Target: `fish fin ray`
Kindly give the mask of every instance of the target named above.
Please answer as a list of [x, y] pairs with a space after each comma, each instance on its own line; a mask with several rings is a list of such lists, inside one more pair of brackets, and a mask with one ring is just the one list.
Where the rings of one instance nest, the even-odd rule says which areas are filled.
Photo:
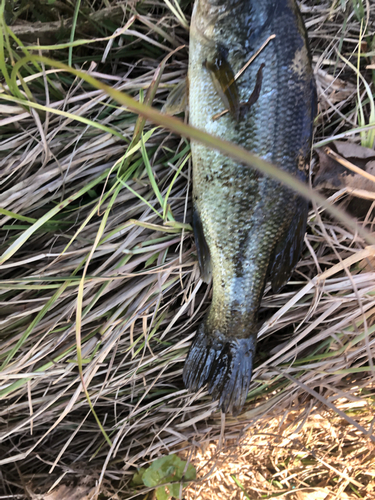
[[192, 391], [196, 391], [207, 384], [207, 390], [214, 400], [219, 400], [219, 404], [223, 413], [231, 413], [235, 416], [240, 413], [245, 403], [251, 379], [256, 343], [256, 335], [243, 339], [229, 338], [219, 333], [209, 335], [205, 334], [205, 322], [200, 327], [191, 347], [185, 362], [183, 373], [183, 379], [186, 387]]
[[175, 115], [180, 113], [185, 112], [188, 105], [188, 78], [185, 78], [178, 83], [170, 92], [163, 107], [160, 112], [171, 115]]
[[202, 223], [198, 211], [194, 208], [193, 215], [193, 229], [194, 233], [197, 252], [198, 261], [202, 280], [207, 283], [209, 283], [211, 279], [212, 273], [212, 269], [210, 251], [206, 240], [204, 235]]
[[227, 59], [227, 55], [228, 49], [218, 44], [215, 60], [209, 61], [205, 60], [204, 65], [210, 72], [213, 84], [226, 109], [227, 108], [235, 120], [238, 121], [240, 114], [240, 106], [238, 90], [233, 69]]
[[306, 225], [308, 209], [308, 203], [306, 200], [299, 198], [296, 207], [295, 213], [293, 218], [280, 241], [276, 247], [270, 271], [270, 275], [273, 293], [278, 292], [286, 283], [289, 279], [299, 259], [302, 250]]

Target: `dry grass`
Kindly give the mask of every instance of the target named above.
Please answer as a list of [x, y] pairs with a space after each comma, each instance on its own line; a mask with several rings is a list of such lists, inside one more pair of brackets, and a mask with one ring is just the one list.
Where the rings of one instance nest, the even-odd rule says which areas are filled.
[[[332, 498], [356, 497], [373, 498], [373, 364], [375, 320], [373, 251], [354, 233], [333, 220], [319, 207], [312, 207], [303, 255], [289, 284], [276, 296], [268, 288], [262, 304], [259, 347], [254, 376], [244, 414], [235, 419], [227, 416], [225, 424], [206, 392], [187, 394], [180, 375], [189, 343], [210, 302], [210, 289], [200, 281], [190, 226], [190, 190], [191, 168], [188, 141], [146, 124], [143, 143], [138, 138], [134, 154], [124, 157], [135, 132], [136, 117], [106, 95], [64, 72], [30, 65], [19, 85], [25, 101], [27, 87], [40, 110], [21, 104], [6, 88], [2, 90], [0, 161], [1, 253], [7, 257], [0, 267], [0, 498], [29, 498], [58, 484], [88, 476], [91, 490], [126, 499], [136, 493], [130, 484], [135, 468], [178, 449], [198, 466], [200, 482], [186, 492], [187, 498], [246, 498], [230, 477], [234, 473], [251, 498], [289, 492], [288, 500], [301, 488], [320, 488], [336, 494]], [[349, 136], [356, 142], [371, 140], [371, 102], [364, 83], [338, 54], [356, 64], [359, 38], [362, 52], [369, 52], [361, 61], [360, 72], [373, 90], [371, 70], [366, 70], [375, 48], [372, 44], [375, 5], [346, 2], [328, 2], [317, 5], [307, 0], [302, 6], [310, 36], [319, 92], [320, 110], [315, 139], [317, 144], [335, 137]], [[111, 38], [73, 48], [72, 62], [116, 88], [143, 99], [162, 58], [189, 39], [182, 20], [160, 1], [138, 5], [138, 16], [127, 30]], [[187, 49], [182, 49], [167, 62], [153, 104], [160, 108], [171, 87], [187, 75]], [[346, 188], [330, 195], [331, 203], [357, 210], [358, 224], [372, 231], [373, 209], [371, 202], [352, 203]], [[104, 22], [95, 37], [106, 38], [135, 15], [134, 6], [120, 3], [122, 15]], [[58, 60], [69, 56], [67, 48], [51, 53]], [[213, 476], [203, 479], [215, 462], [218, 467]], [[91, 411], [87, 395], [95, 409], [98, 421]], [[98, 1], [90, 15], [102, 6]], [[87, 394], [83, 391], [80, 366]], [[312, 173], [318, 159], [312, 158]]]
[[[344, 419], [319, 407], [312, 412], [306, 422], [301, 421], [299, 412], [291, 412], [265, 422], [260, 421], [246, 431], [240, 442], [229, 437], [222, 450], [210, 443], [204, 450], [197, 452], [195, 462], [199, 468], [200, 476], [208, 475], [206, 480], [189, 488], [186, 493], [187, 500], [193, 499], [200, 500], [208, 498], [229, 499], [252, 499], [277, 497], [283, 500], [326, 500], [356, 498], [374, 498], [374, 479], [375, 471], [373, 457], [374, 446], [369, 439], [364, 439], [362, 433]], [[337, 405], [340, 409], [348, 411], [349, 405], [353, 414], [362, 410], [361, 423], [365, 425], [372, 419], [372, 415], [364, 410], [360, 402], [355, 405], [340, 400]], [[215, 464], [215, 469], [209, 473]]]

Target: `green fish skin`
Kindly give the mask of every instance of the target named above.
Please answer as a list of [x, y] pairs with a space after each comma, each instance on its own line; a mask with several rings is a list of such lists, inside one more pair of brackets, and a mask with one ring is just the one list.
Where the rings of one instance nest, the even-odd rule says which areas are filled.
[[[306, 225], [308, 202], [282, 184], [207, 147], [193, 142], [193, 225], [202, 280], [213, 280], [212, 304], [204, 321], [200, 324], [184, 365], [183, 377], [186, 387], [193, 392], [206, 385], [214, 400], [218, 400], [223, 412], [240, 413], [246, 400], [252, 373], [258, 328], [258, 312], [266, 281], [270, 280], [274, 291], [280, 289], [288, 280], [300, 256]], [[306, 165], [309, 161], [316, 97], [315, 86], [305, 27], [295, 0], [195, 0], [190, 35], [189, 86], [190, 124], [212, 134], [240, 145], [306, 182]], [[271, 35], [275, 35], [234, 84], [236, 88], [227, 88], [232, 78]], [[229, 112], [218, 118], [213, 117], [229, 107]]]

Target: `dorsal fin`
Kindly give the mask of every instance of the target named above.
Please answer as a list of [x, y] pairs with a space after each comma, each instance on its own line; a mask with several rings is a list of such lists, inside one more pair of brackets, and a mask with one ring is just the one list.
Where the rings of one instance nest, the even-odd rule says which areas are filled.
[[204, 65], [210, 72], [213, 84], [226, 109], [228, 109], [231, 114], [236, 121], [239, 121], [240, 106], [238, 90], [233, 70], [227, 59], [227, 54], [228, 50], [224, 47], [218, 44], [215, 60], [205, 60]]

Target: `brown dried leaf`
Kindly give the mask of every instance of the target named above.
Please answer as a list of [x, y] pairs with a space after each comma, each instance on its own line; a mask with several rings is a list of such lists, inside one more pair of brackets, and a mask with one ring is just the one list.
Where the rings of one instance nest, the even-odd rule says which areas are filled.
[[356, 90], [356, 86], [349, 82], [333, 76], [329, 74], [326, 70], [319, 68], [316, 73], [316, 79], [319, 92], [319, 101], [321, 106], [325, 109], [329, 108], [331, 104], [340, 103], [352, 95]]
[[360, 145], [349, 141], [333, 141], [334, 148], [337, 152], [339, 154], [349, 160], [355, 159], [360, 160], [364, 160], [368, 161], [370, 159], [375, 159], [375, 150]]
[[[375, 192], [375, 183], [362, 175], [353, 172], [331, 157], [326, 152], [326, 147], [317, 149], [320, 166], [314, 182], [314, 188], [321, 189], [337, 190], [346, 187], [352, 189], [359, 189], [371, 192]], [[375, 151], [347, 141], [335, 141], [328, 146], [341, 156], [361, 169], [371, 175], [375, 175]]]

